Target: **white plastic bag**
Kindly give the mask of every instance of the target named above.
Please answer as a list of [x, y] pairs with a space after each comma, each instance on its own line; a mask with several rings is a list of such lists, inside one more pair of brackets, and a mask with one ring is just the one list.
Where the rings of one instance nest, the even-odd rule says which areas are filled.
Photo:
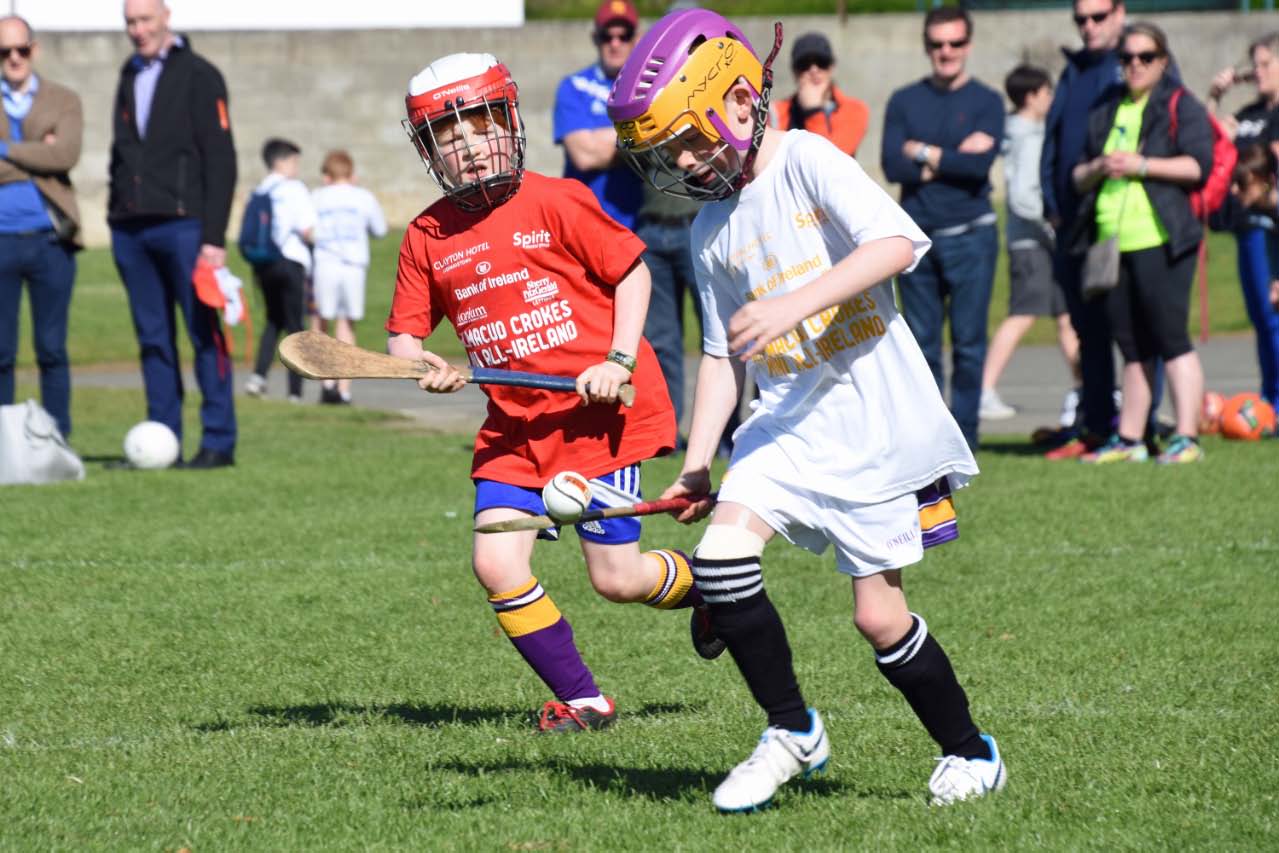
[[85, 476], [85, 467], [77, 454], [71, 450], [51, 415], [33, 399], [21, 404], [0, 406], [0, 484], [40, 484], [65, 480], [82, 480]]

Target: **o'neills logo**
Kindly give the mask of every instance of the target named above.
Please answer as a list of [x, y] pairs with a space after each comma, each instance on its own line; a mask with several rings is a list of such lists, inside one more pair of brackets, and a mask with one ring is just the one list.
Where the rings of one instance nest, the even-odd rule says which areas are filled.
[[528, 249], [547, 248], [551, 246], [551, 233], [547, 230], [544, 229], [532, 232], [513, 232], [513, 246], [520, 248]]
[[445, 89], [436, 91], [432, 96], [432, 100], [438, 100], [459, 92], [466, 91], [470, 88], [468, 84], [461, 84]]
[[477, 321], [487, 318], [487, 310], [483, 305], [459, 312], [454, 323], [455, 329], [463, 327]]
[[483, 292], [491, 288], [496, 288], [517, 282], [527, 281], [530, 275], [527, 267], [518, 271], [485, 277], [463, 288], [455, 289], [455, 299], [460, 301]]

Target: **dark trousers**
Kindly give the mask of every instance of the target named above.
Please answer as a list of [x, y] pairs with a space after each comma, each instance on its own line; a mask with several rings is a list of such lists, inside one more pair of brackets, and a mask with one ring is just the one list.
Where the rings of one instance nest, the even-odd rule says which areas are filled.
[[700, 318], [700, 303], [696, 297], [689, 238], [689, 222], [670, 224], [641, 219], [636, 232], [647, 248], [642, 258], [650, 273], [652, 282], [648, 311], [643, 333], [655, 351], [673, 403], [677, 422], [682, 419], [685, 393], [684, 311], [685, 292], [693, 292], [695, 307]]
[[[263, 294], [267, 316], [260, 339], [255, 368], [256, 373], [265, 378], [275, 357], [277, 340], [281, 331], [292, 333], [302, 330], [305, 305], [305, 287], [306, 275], [304, 267], [295, 261], [285, 259], [254, 270], [255, 279]], [[303, 382], [302, 377], [290, 371], [288, 377], [288, 393], [292, 396], [301, 396]]]
[[[674, 407], [677, 424], [683, 419], [685, 395], [684, 305], [685, 293], [691, 294], [694, 308], [700, 326], [702, 305], [697, 294], [690, 247], [690, 232], [691, 218], [687, 221], [660, 222], [641, 216], [636, 233], [647, 247], [642, 258], [650, 273], [652, 284], [643, 335], [654, 349]], [[735, 411], [727, 424], [719, 445], [719, 453], [726, 456], [731, 450], [731, 436], [741, 420]]]
[[[1074, 330], [1079, 340], [1079, 353], [1082, 388], [1080, 403], [1083, 412], [1082, 429], [1095, 437], [1107, 437], [1114, 431], [1116, 422], [1114, 341], [1105, 297], [1084, 301], [1082, 293], [1083, 254], [1071, 254], [1068, 248], [1059, 247], [1055, 257], [1054, 272], [1063, 291]], [[1153, 431], [1155, 415], [1162, 400], [1164, 377], [1163, 360], [1157, 359], [1155, 365], [1152, 387], [1152, 402], [1148, 431]], [[1058, 233], [1069, 233], [1064, 226]]]
[[76, 262], [72, 250], [49, 230], [30, 234], [0, 234], [0, 405], [13, 404], [15, 396], [15, 368], [18, 346], [19, 315], [23, 280], [27, 282], [36, 360], [39, 370], [41, 402], [54, 419], [64, 437], [71, 434], [69, 360], [66, 347], [69, 309], [76, 273]]
[[1064, 294], [1072, 324], [1079, 340], [1079, 353], [1082, 388], [1080, 403], [1083, 410], [1083, 430], [1100, 438], [1111, 434], [1116, 413], [1113, 396], [1115, 388], [1115, 369], [1112, 334], [1105, 299], [1084, 300], [1082, 296], [1082, 277], [1084, 254], [1070, 254], [1069, 248], [1059, 247], [1055, 259], [1055, 274]]
[[1270, 281], [1279, 276], [1279, 268], [1272, 267], [1270, 257], [1273, 247], [1279, 245], [1279, 234], [1261, 227], [1252, 227], [1235, 235], [1238, 242], [1238, 270], [1248, 315], [1255, 329], [1257, 354], [1261, 375], [1261, 395], [1272, 404], [1279, 404], [1279, 312], [1269, 302]]
[[112, 228], [112, 248], [116, 265], [127, 290], [134, 327], [138, 341], [149, 418], [168, 425], [181, 440], [184, 388], [176, 343], [175, 307], [180, 311], [194, 352], [194, 371], [202, 396], [200, 415], [203, 428], [200, 447], [223, 453], [233, 452], [238, 434], [232, 394], [232, 372], [230, 359], [219, 350], [221, 328], [217, 311], [201, 303], [195, 296], [192, 275], [201, 245], [201, 225], [197, 219], [184, 218], [116, 224]]
[[982, 374], [987, 347], [988, 314], [998, 250], [998, 237], [995, 225], [985, 225], [958, 235], [934, 237], [932, 247], [913, 272], [898, 277], [903, 314], [929, 365], [939, 388], [945, 393], [942, 347], [944, 322], [949, 316], [952, 354], [950, 409], [971, 448], [977, 448]]

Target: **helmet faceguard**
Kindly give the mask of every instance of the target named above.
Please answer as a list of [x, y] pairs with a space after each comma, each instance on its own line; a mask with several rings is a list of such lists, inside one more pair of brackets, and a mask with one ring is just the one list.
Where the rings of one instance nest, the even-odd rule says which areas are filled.
[[[766, 123], [771, 60], [762, 64], [742, 31], [719, 14], [701, 8], [671, 13], [659, 21], [639, 42], [616, 80], [608, 102], [608, 112], [618, 131], [618, 143], [633, 167], [659, 191], [702, 200], [725, 198], [744, 184]], [[756, 132], [745, 137], [734, 134], [725, 106], [725, 96], [741, 80], [749, 89], [755, 106]], [[689, 171], [676, 166], [676, 156], [685, 150], [696, 150], [699, 165]]]
[[435, 182], [458, 207], [469, 212], [490, 209], [507, 201], [517, 190], [523, 177], [526, 137], [518, 109], [518, 89], [508, 70], [493, 55], [458, 53], [434, 61], [411, 79], [406, 100], [407, 117], [401, 122]]

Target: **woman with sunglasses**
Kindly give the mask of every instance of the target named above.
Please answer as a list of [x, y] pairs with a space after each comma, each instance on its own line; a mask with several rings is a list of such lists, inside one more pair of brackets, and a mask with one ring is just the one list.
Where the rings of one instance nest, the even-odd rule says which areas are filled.
[[[1248, 207], [1235, 193], [1231, 195], [1213, 220], [1213, 227], [1233, 231], [1237, 242], [1238, 271], [1248, 314], [1256, 333], [1256, 344], [1262, 384], [1261, 395], [1273, 405], [1279, 405], [1279, 313], [1270, 305], [1271, 282], [1279, 277], [1279, 270], [1268, 260], [1279, 256], [1279, 225], [1274, 211]], [[1240, 70], [1232, 66], [1222, 70], [1213, 79], [1209, 94], [1209, 104], [1220, 117], [1241, 155], [1252, 146], [1269, 145], [1279, 156], [1279, 32], [1272, 32], [1254, 41], [1249, 48], [1250, 67]], [[1220, 99], [1233, 85], [1249, 81], [1255, 84], [1258, 97], [1231, 116], [1220, 116]]]
[[1075, 187], [1084, 197], [1072, 247], [1081, 254], [1091, 244], [1117, 238], [1120, 262], [1118, 285], [1102, 296], [1124, 364], [1122, 375], [1123, 398], [1117, 431], [1099, 448], [1081, 457], [1087, 463], [1144, 462], [1149, 454], [1143, 438], [1152, 398], [1152, 378], [1156, 357], [1164, 360], [1176, 417], [1176, 433], [1157, 460], [1162, 463], [1194, 462], [1204, 457], [1198, 442], [1198, 423], [1203, 393], [1203, 369], [1187, 332], [1191, 286], [1202, 228], [1190, 208], [1189, 193], [1203, 183], [1211, 168], [1213, 135], [1205, 107], [1184, 90], [1176, 101], [1175, 134], [1171, 100], [1182, 84], [1168, 70], [1172, 60], [1164, 32], [1153, 24], [1138, 22], [1127, 27], [1118, 52], [1126, 85], [1090, 111], [1084, 159], [1072, 170]]

